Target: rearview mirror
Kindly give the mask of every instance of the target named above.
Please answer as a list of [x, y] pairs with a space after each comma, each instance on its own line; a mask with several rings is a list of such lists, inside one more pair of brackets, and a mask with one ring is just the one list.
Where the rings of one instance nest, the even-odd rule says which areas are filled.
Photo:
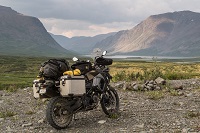
[[102, 55], [105, 56], [107, 53], [107, 51], [104, 51]]
[[72, 57], [74, 58], [72, 60], [76, 62], [76, 61], [80, 60], [76, 57]]

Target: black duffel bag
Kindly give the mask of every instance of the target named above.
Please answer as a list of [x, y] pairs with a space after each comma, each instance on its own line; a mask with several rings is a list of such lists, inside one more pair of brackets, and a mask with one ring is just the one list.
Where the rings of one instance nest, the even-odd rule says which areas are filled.
[[46, 79], [58, 80], [60, 76], [61, 77], [62, 76], [64, 72], [69, 70], [69, 64], [66, 60], [62, 59], [49, 59], [49, 60], [43, 63], [40, 70], [39, 76], [44, 77]]
[[85, 74], [90, 71], [92, 70], [92, 66], [91, 62], [81, 61], [82, 62], [77, 62], [70, 67], [74, 70], [77, 69], [79, 69], [81, 72], [81, 74]]
[[100, 57], [96, 59], [96, 65], [110, 65], [114, 62], [112, 61], [114, 60], [107, 58]]

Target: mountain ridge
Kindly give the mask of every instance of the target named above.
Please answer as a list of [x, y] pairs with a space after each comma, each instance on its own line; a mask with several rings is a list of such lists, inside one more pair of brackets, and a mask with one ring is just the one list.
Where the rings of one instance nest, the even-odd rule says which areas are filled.
[[129, 30], [124, 30], [117, 32], [110, 33], [106, 34], [102, 34], [91, 37], [86, 37], [84, 36], [68, 38], [64, 36], [56, 35], [51, 34], [47, 32], [43, 25], [38, 18], [24, 15], [15, 11], [9, 7], [0, 6], [0, 55], [43, 56], [50, 56], [54, 57], [75, 55], [74, 52], [82, 54], [90, 54], [94, 48], [99, 48], [105, 50], [114, 55], [119, 54], [129, 55], [152, 56], [200, 56], [200, 13], [189, 11], [182, 11], [170, 12], [156, 15], [152, 15], [147, 18], [140, 23]]
[[115, 34], [115, 32], [111, 32], [111, 33], [104, 34], [100, 34], [95, 36], [90, 37], [82, 36], [78, 36], [70, 38], [60, 35], [55, 35], [51, 33], [50, 34], [61, 46], [67, 49], [77, 52], [81, 54], [90, 54], [91, 52], [94, 48], [93, 48], [96, 44], [98, 42], [106, 38]]
[[38, 18], [24, 15], [13, 10], [9, 7], [0, 6], [0, 21], [1, 19], [0, 26], [0, 54], [3, 55], [7, 55], [28, 56], [62, 56], [69, 55], [73, 54], [73, 53], [65, 49], [58, 44], [47, 32], [43, 25]]
[[108, 46], [107, 49], [109, 51], [113, 54], [120, 54], [143, 55], [167, 56], [200, 56], [198, 52], [200, 49], [200, 38], [199, 40], [200, 32], [200, 13], [197, 13], [189, 11], [179, 11], [181, 12], [166, 13], [157, 15], [153, 15], [149, 17], [131, 29], [126, 31], [116, 33], [116, 35], [101, 41], [101, 42], [97, 43], [95, 47], [99, 47], [103, 49], [106, 46]]

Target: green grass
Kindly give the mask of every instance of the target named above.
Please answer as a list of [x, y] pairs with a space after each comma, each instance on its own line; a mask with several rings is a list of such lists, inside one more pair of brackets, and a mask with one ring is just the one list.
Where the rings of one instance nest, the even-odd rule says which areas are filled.
[[16, 115], [16, 113], [11, 111], [8, 111], [4, 112], [0, 112], [0, 118], [12, 117], [12, 116]]
[[164, 98], [164, 92], [162, 91], [148, 91], [146, 92], [145, 92], [149, 99], [156, 100], [160, 100], [158, 99]]
[[36, 113], [31, 110], [28, 111], [24, 114], [31, 115]]
[[1, 56], [0, 63], [0, 74], [1, 72], [0, 79], [0, 90], [4, 90], [13, 91], [15, 87], [16, 88], [22, 88], [27, 86], [31, 86], [32, 82], [32, 81], [37, 75], [38, 70], [41, 59], [34, 58], [18, 57], [13, 57]]
[[179, 96], [179, 94], [177, 90], [171, 89], [169, 91], [170, 95], [175, 96]]
[[[113, 77], [113, 81], [119, 81], [123, 80], [127, 81], [140, 80], [140, 81], [157, 78], [159, 76], [165, 79], [184, 79], [200, 77], [200, 63], [191, 63], [191, 64], [167, 62], [157, 62], [153, 60], [151, 61], [153, 62], [137, 61], [121, 61], [117, 60], [119, 61], [114, 61], [114, 62], [110, 67], [110, 72]], [[36, 77], [38, 75], [41, 64], [42, 63], [51, 58], [43, 57], [27, 57], [5, 56], [0, 56], [0, 90], [6, 90], [9, 92], [13, 92], [17, 90], [18, 88], [22, 88], [32, 86], [32, 82]], [[66, 59], [66, 60], [71, 61], [71, 58]], [[72, 64], [72, 62], [69, 63]]]
[[186, 114], [186, 117], [189, 118], [193, 118], [200, 117], [200, 112], [190, 111], [189, 110]]
[[192, 78], [199, 78], [200, 76], [200, 63], [189, 63], [185, 64], [184, 62], [180, 63], [170, 62], [155, 62], [157, 61], [148, 62], [140, 61], [142, 62], [136, 61], [137, 62], [131, 61], [117, 61], [116, 63], [115, 61], [111, 67], [111, 75], [113, 75], [113, 80], [114, 82], [122, 80], [130, 81], [133, 80], [152, 80], [158, 77], [161, 77], [167, 80], [189, 79]]
[[[36, 77], [38, 74], [41, 64], [42, 63], [50, 58], [42, 57], [25, 57], [7, 56], [0, 56], [0, 90], [6, 90], [10, 92], [14, 92], [15, 91], [19, 88], [22, 88], [32, 86], [32, 82]], [[68, 58], [67, 60], [69, 60]]]

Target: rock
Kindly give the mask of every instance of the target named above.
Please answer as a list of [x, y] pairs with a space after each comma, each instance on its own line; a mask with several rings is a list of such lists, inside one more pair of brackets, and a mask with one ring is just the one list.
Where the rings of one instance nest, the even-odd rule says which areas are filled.
[[139, 89], [138, 85], [134, 85], [133, 88], [134, 91], [138, 91]]
[[10, 94], [3, 93], [2, 96], [3, 97], [11, 95]]
[[126, 82], [123, 87], [123, 90], [133, 90], [133, 88], [130, 82]]
[[138, 133], [149, 133], [146, 131], [141, 131]]
[[28, 129], [33, 130], [35, 129], [35, 127], [31, 127]]
[[2, 100], [0, 100], [0, 104], [1, 104], [5, 101]]
[[43, 98], [42, 101], [44, 103], [48, 101], [48, 98]]
[[149, 130], [150, 133], [155, 131], [152, 129]]
[[193, 85], [195, 85], [197, 83], [194, 81], [190, 83]]
[[155, 82], [158, 84], [165, 85], [166, 83], [166, 82], [163, 78], [159, 77], [156, 79], [155, 78]]
[[151, 80], [152, 81], [146, 81], [142, 86], [142, 90], [145, 90], [143, 91], [148, 90], [161, 90], [161, 88], [155, 81]]
[[123, 85], [123, 90], [126, 90], [128, 88], [128, 84], [126, 83], [124, 84]]
[[[12, 111], [19, 115], [11, 116], [13, 117], [0, 118], [0, 133], [23, 132], [43, 133], [46, 132], [50, 133], [59, 132], [116, 132], [145, 132], [149, 133], [160, 132], [198, 132], [199, 122], [198, 114], [199, 112], [199, 106], [200, 98], [199, 100], [200, 93], [199, 89], [188, 90], [192, 82], [190, 80], [185, 81], [179, 80], [183, 83], [184, 89], [182, 90], [175, 90], [175, 94], [184, 95], [182, 96], [171, 96], [169, 92], [171, 88], [167, 85], [170, 89], [165, 89], [163, 85], [161, 88], [166, 91], [162, 94], [167, 94], [159, 101], [155, 101], [147, 98], [148, 95], [155, 94], [152, 93], [125, 91], [121, 88], [117, 90], [120, 100], [120, 105], [119, 118], [115, 119], [112, 119], [105, 117], [100, 106], [96, 109], [88, 112], [82, 112], [75, 114], [75, 118], [73, 122], [68, 129], [64, 130], [58, 131], [49, 125], [45, 117], [46, 104], [43, 104], [42, 100], [36, 100], [28, 93], [33, 91], [28, 91], [20, 90], [16, 93], [12, 93], [7, 97], [0, 97], [0, 102], [4, 101], [0, 106], [0, 112]], [[149, 86], [150, 82], [144, 85], [144, 83], [132, 81], [128, 83], [132, 88], [132, 90], [140, 90], [144, 89], [143, 87]], [[152, 85], [155, 89], [159, 89], [160, 85], [154, 82]], [[31, 110], [34, 110], [34, 113], [30, 115], [25, 113]], [[191, 97], [185, 97], [186, 94]], [[27, 123], [32, 123], [30, 125]], [[6, 92], [3, 93], [7, 94]]]
[[120, 128], [120, 132], [127, 132], [127, 129], [125, 128]]
[[151, 82], [150, 80], [148, 84], [154, 84], [154, 81], [152, 79]]
[[143, 84], [147, 85], [149, 82], [150, 81], [147, 81]]
[[171, 82], [170, 80], [170, 85], [172, 89], [178, 90], [182, 90], [183, 89], [183, 85], [181, 81], [177, 80], [172, 80]]
[[26, 124], [22, 124], [22, 127], [26, 127], [34, 125], [32, 123], [28, 123]]
[[189, 128], [183, 128], [182, 131], [182, 133], [189, 133], [187, 132], [191, 129]]
[[174, 110], [178, 111], [182, 111], [184, 109], [181, 108], [179, 108]]
[[98, 121], [99, 124], [103, 124], [107, 121], [105, 120], [102, 120]]
[[123, 88], [123, 87], [125, 83], [124, 81], [120, 81], [122, 82], [118, 82], [112, 86], [116, 87], [114, 88]]
[[6, 126], [7, 132], [14, 132], [13, 128], [12, 130], [9, 126], [7, 128]]
[[152, 90], [152, 87], [148, 86], [145, 86], [145, 89], [150, 90]]
[[140, 84], [140, 90], [143, 91], [146, 86], [147, 85], [142, 84], [141, 86]]
[[4, 92], [0, 90], [0, 96], [3, 96]]
[[184, 95], [187, 97], [190, 97], [194, 94], [191, 93], [189, 93]]
[[131, 86], [133, 86], [137, 85], [137, 82], [133, 82], [132, 81]]
[[154, 87], [154, 84], [150, 83], [146, 86], [148, 86], [152, 88]]
[[144, 124], [139, 124], [141, 125], [135, 125], [135, 127], [142, 128], [144, 128]]
[[42, 119], [37, 122], [40, 124], [41, 124], [45, 122], [45, 119]]
[[180, 96], [184, 95], [185, 94], [181, 91], [179, 91], [178, 94]]
[[178, 102], [179, 105], [182, 106], [185, 104], [182, 102]]
[[156, 89], [157, 90], [161, 90], [161, 87], [160, 86], [156, 86], [155, 90]]

